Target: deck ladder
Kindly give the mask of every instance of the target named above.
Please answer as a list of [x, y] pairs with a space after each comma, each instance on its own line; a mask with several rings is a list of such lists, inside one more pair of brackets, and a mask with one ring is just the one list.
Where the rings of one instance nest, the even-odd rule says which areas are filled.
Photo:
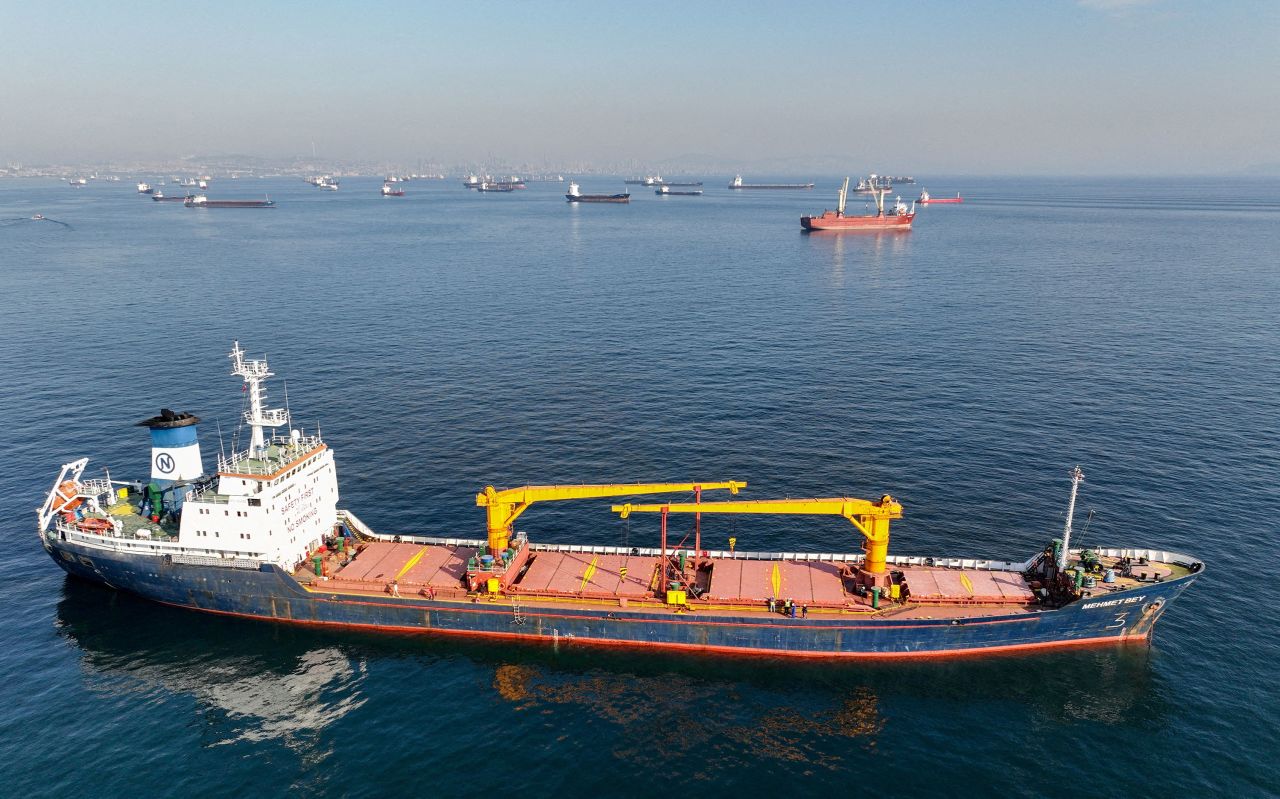
[[523, 625], [526, 620], [519, 603], [518, 597], [516, 595], [512, 595], [511, 600], [512, 604], [513, 620], [516, 625]]

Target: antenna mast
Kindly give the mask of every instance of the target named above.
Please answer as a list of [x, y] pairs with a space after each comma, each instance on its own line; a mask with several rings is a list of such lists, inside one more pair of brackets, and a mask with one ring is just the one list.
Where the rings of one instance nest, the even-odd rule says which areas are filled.
[[1061, 549], [1058, 559], [1057, 567], [1059, 571], [1065, 570], [1068, 556], [1075, 504], [1079, 485], [1084, 479], [1084, 474], [1078, 465], [1071, 471], [1072, 484]]
[[233, 374], [243, 377], [250, 407], [244, 414], [244, 422], [250, 425], [252, 430], [251, 452], [258, 452], [265, 448], [265, 438], [262, 428], [286, 426], [289, 424], [289, 413], [284, 409], [264, 409], [266, 393], [262, 383], [274, 374], [269, 371], [266, 360], [244, 360], [244, 352], [236, 341], [229, 356], [233, 359]]

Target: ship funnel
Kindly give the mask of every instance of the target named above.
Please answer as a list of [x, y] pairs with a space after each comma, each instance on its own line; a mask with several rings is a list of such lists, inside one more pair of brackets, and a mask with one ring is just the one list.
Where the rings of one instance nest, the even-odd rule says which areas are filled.
[[178, 413], [166, 408], [156, 416], [142, 421], [137, 424], [149, 428], [152, 442], [151, 461], [152, 465], [151, 478], [174, 481], [191, 480], [199, 477], [204, 473], [197, 433], [199, 418], [188, 412]]

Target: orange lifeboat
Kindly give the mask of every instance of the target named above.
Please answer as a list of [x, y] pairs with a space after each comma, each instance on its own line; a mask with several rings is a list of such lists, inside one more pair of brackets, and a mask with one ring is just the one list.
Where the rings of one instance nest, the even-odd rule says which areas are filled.
[[82, 504], [83, 500], [78, 496], [79, 492], [79, 485], [74, 481], [68, 480], [61, 483], [55, 491], [55, 508], [60, 511], [67, 511], [74, 510]]
[[109, 519], [89, 518], [79, 522], [78, 526], [83, 532], [102, 535], [113, 529], [112, 523]]

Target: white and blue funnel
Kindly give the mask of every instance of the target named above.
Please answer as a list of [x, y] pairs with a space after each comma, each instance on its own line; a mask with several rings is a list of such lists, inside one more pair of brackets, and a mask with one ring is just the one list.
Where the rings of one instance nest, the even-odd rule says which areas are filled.
[[169, 409], [163, 409], [159, 415], [138, 423], [149, 428], [152, 442], [151, 463], [151, 478], [172, 481], [192, 480], [204, 474], [197, 432], [199, 418], [187, 412], [177, 413]]

